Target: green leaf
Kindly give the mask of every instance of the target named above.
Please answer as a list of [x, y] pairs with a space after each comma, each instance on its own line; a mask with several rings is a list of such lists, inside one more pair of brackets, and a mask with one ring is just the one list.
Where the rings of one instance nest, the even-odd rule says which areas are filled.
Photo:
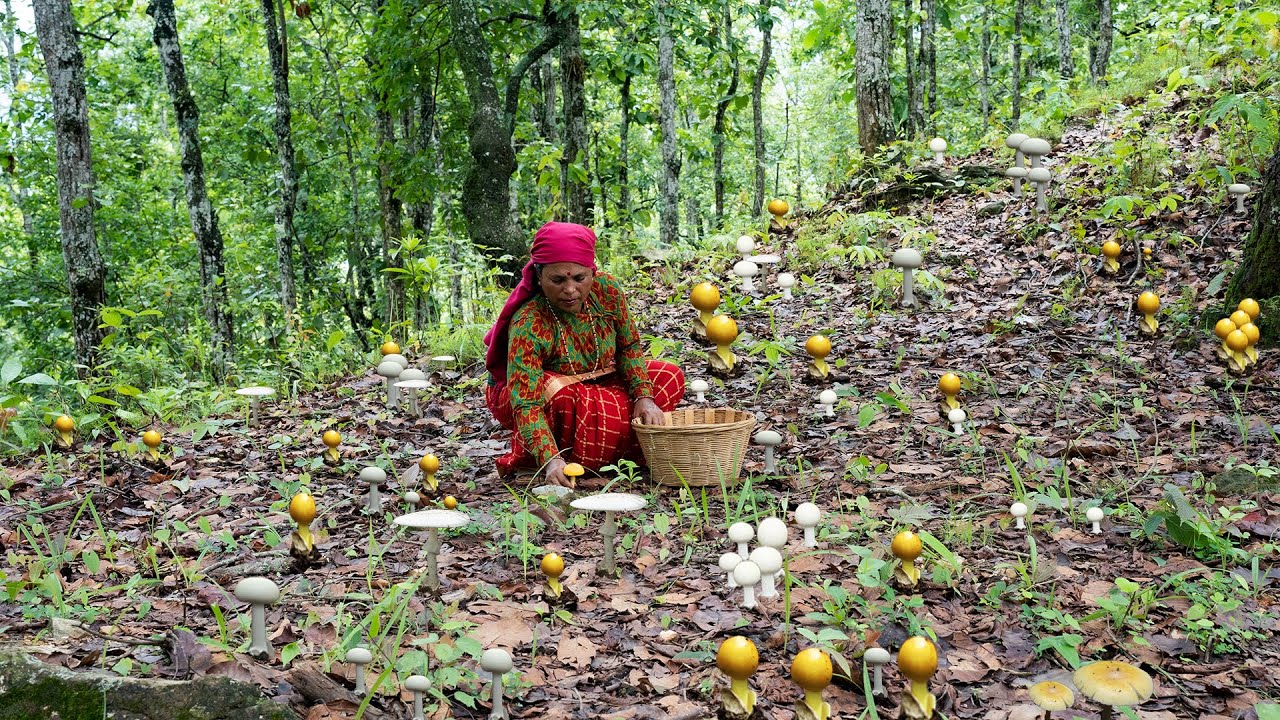
[[19, 384], [30, 384], [48, 386], [59, 384], [55, 379], [44, 373], [37, 373], [28, 376], [18, 381]]
[[328, 335], [325, 343], [326, 351], [332, 351], [335, 346], [345, 337], [344, 333], [340, 330], [336, 330]]
[[91, 574], [98, 574], [100, 567], [100, 558], [96, 552], [90, 549], [87, 549], [82, 552], [81, 557], [86, 569]]
[[107, 310], [102, 312], [102, 326], [109, 327], [121, 327], [123, 319], [121, 313], [115, 310]]
[[879, 410], [879, 406], [874, 404], [869, 403], [864, 405], [859, 409], [858, 416], [858, 421], [859, 429], [865, 428], [871, 424], [875, 420]]
[[88, 401], [97, 404], [119, 407], [119, 403], [113, 400], [97, 395], [92, 395], [87, 398]]
[[130, 397], [136, 397], [142, 395], [141, 390], [133, 386], [124, 384], [117, 384], [112, 389], [118, 394]]
[[280, 659], [283, 666], [288, 666], [301, 652], [301, 648], [299, 642], [295, 641], [284, 646], [281, 651]]
[[16, 355], [11, 355], [0, 369], [0, 384], [7, 384], [13, 381], [22, 372], [22, 364], [20, 358]]
[[1280, 704], [1264, 703], [1258, 703], [1254, 708], [1259, 720], [1280, 720]]

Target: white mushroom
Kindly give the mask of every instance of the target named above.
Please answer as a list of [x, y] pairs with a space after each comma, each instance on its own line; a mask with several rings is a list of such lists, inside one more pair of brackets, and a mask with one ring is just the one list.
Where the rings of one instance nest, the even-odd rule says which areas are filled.
[[1047, 212], [1047, 204], [1046, 197], [1047, 187], [1052, 177], [1051, 171], [1044, 167], [1035, 167], [1028, 171], [1028, 179], [1036, 185], [1036, 198], [1035, 211], [1039, 213], [1043, 213]]
[[735, 582], [743, 589], [744, 594], [742, 606], [751, 609], [756, 607], [755, 592], [755, 585], [761, 581], [761, 570], [755, 563], [749, 560], [744, 560], [735, 567], [733, 573]]
[[829, 417], [834, 416], [834, 406], [838, 399], [837, 395], [834, 390], [826, 389], [819, 394], [819, 406], [823, 407], [825, 411], [825, 415]]
[[274, 582], [264, 577], [256, 576], [242, 579], [235, 587], [233, 591], [236, 598], [251, 605], [251, 643], [247, 654], [259, 660], [268, 660], [271, 655], [271, 647], [265, 633], [265, 606], [276, 602], [280, 596], [279, 588]]
[[[1006, 138], [1005, 143], [1007, 147], [1015, 151], [1015, 158], [1014, 167], [1020, 169], [1024, 167], [1024, 157], [1020, 147], [1021, 143], [1029, 138], [1026, 134], [1020, 133], [1012, 133]], [[1022, 197], [1021, 183], [1023, 176], [1013, 175], [1014, 193], [1014, 197]]]
[[1236, 212], [1242, 214], [1245, 212], [1244, 203], [1245, 196], [1249, 194], [1252, 189], [1247, 184], [1235, 183], [1228, 186], [1228, 193], [1234, 197], [1236, 201]]
[[369, 486], [369, 491], [366, 508], [371, 513], [381, 512], [382, 504], [379, 487], [385, 484], [387, 474], [381, 468], [374, 466], [367, 466], [360, 471], [360, 479]]
[[952, 425], [953, 432], [959, 436], [965, 433], [963, 425], [967, 420], [967, 414], [963, 408], [954, 408], [948, 412], [948, 420]]
[[384, 359], [376, 368], [376, 373], [386, 380], [387, 400], [388, 408], [393, 409], [398, 406], [398, 391], [394, 385], [404, 368], [399, 363]]
[[255, 427], [258, 425], [259, 417], [259, 407], [261, 398], [274, 395], [276, 391], [272, 388], [263, 386], [251, 386], [236, 390], [236, 395], [246, 396], [250, 398], [250, 414], [249, 427]]
[[390, 361], [399, 364], [402, 370], [409, 369], [409, 363], [406, 357], [398, 353], [384, 355], [381, 362], [385, 362]]
[[809, 547], [816, 547], [816, 529], [821, 519], [821, 512], [817, 505], [807, 502], [799, 505], [794, 512], [795, 523], [802, 528], [804, 536], [804, 546]]
[[767, 517], [760, 522], [756, 530], [756, 534], [759, 544], [776, 549], [781, 553], [787, 545], [789, 532], [788, 527], [784, 521], [776, 517]]
[[705, 393], [709, 391], [710, 387], [706, 381], [701, 379], [695, 379], [690, 384], [690, 388], [696, 395], [696, 402], [705, 402]]
[[756, 246], [754, 239], [748, 235], [743, 235], [738, 238], [735, 243], [735, 250], [745, 259], [753, 253]]
[[1005, 172], [1005, 176], [1013, 180], [1013, 197], [1018, 198], [1022, 198], [1022, 181], [1027, 177], [1028, 171], [1025, 167], [1010, 167]]
[[1020, 143], [1019, 148], [1022, 154], [1030, 158], [1030, 163], [1032, 168], [1041, 167], [1043, 157], [1052, 151], [1052, 146], [1046, 139], [1028, 137]]
[[893, 267], [902, 271], [903, 281], [901, 306], [911, 308], [918, 307], [913, 292], [913, 271], [922, 265], [922, 255], [917, 251], [911, 248], [898, 248], [891, 257], [891, 263]]
[[794, 275], [790, 273], [780, 273], [777, 278], [777, 282], [782, 291], [782, 299], [792, 299], [792, 289], [796, 283], [796, 279]]
[[1018, 529], [1025, 529], [1026, 527], [1024, 518], [1028, 515], [1029, 509], [1027, 505], [1020, 500], [1011, 504], [1009, 511], [1010, 515], [1015, 518], [1015, 527]]
[[438, 555], [441, 545], [439, 530], [463, 527], [470, 522], [469, 516], [459, 511], [442, 509], [428, 509], [399, 516], [392, 520], [395, 524], [414, 529], [427, 530], [428, 540], [424, 548], [427, 561], [427, 569], [426, 584], [431, 591], [439, 590], [440, 584], [438, 570]]
[[405, 679], [404, 684], [405, 688], [411, 691], [413, 696], [413, 720], [424, 720], [423, 707], [423, 695], [429, 691], [431, 683], [429, 679], [422, 675], [414, 674]]
[[929, 150], [935, 154], [935, 161], [939, 164], [943, 164], [945, 159], [944, 154], [947, 149], [948, 145], [945, 139], [937, 137], [929, 141]]
[[781, 553], [776, 549], [765, 544], [753, 550], [748, 559], [759, 568], [761, 588], [760, 598], [775, 598], [777, 594], [775, 587], [775, 573], [780, 573], [783, 566], [783, 559]]
[[783, 439], [782, 435], [772, 430], [763, 430], [754, 436], [755, 443], [764, 447], [765, 452], [764, 459], [764, 473], [768, 474], [772, 474], [776, 472], [774, 448], [781, 444]]
[[489, 720], [505, 720], [509, 717], [503, 706], [503, 687], [502, 676], [512, 670], [513, 665], [511, 656], [507, 651], [500, 648], [495, 648], [484, 651], [480, 663], [482, 669], [490, 673], [492, 678], [492, 707]]
[[405, 503], [413, 507], [418, 506], [421, 502], [421, 496], [415, 491], [411, 490], [404, 493], [402, 497]]
[[864, 653], [864, 662], [870, 668], [873, 678], [873, 686], [872, 691], [873, 695], [884, 695], [884, 688], [882, 678], [882, 667], [890, 661], [890, 654], [886, 649], [879, 647], [869, 647]]
[[1092, 523], [1092, 534], [1102, 534], [1101, 523], [1105, 517], [1105, 513], [1101, 507], [1094, 506], [1087, 509], [1086, 514], [1086, 519]]
[[363, 696], [366, 690], [365, 683], [365, 671], [364, 666], [368, 664], [372, 661], [372, 654], [368, 649], [361, 647], [356, 647], [349, 649], [345, 656], [345, 660], [347, 663], [355, 666], [355, 693]]
[[755, 537], [755, 532], [751, 525], [745, 522], [735, 522], [728, 529], [728, 534], [729, 540], [737, 545], [737, 554], [742, 558], [749, 556], [749, 543]]
[[742, 293], [751, 293], [755, 291], [754, 285], [752, 280], [759, 272], [758, 266], [750, 260], [745, 259], [736, 263], [733, 268], [733, 273], [742, 279]]
[[734, 552], [722, 553], [717, 564], [721, 570], [727, 573], [727, 585], [730, 590], [737, 587], [733, 577], [733, 571], [742, 560], [742, 556]]
[[642, 496], [626, 493], [601, 493], [576, 499], [570, 503], [572, 508], [588, 511], [603, 511], [605, 515], [601, 530], [601, 534], [604, 550], [604, 557], [598, 568], [598, 572], [610, 575], [616, 574], [616, 566], [614, 554], [614, 539], [616, 535], [617, 527], [615, 515], [619, 512], [632, 512], [644, 508], [648, 501]]

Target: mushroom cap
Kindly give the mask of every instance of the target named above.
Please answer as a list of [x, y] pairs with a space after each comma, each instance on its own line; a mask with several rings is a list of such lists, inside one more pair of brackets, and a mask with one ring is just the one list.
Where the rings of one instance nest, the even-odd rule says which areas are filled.
[[1160, 306], [1160, 301], [1158, 296], [1154, 293], [1150, 291], [1146, 291], [1141, 293], [1137, 300], [1137, 306], [1139, 311], [1145, 314], [1151, 314], [1156, 312]]
[[736, 322], [727, 315], [716, 315], [706, 325], [707, 338], [714, 343], [723, 346], [731, 344], [738, 335], [738, 328]]
[[546, 484], [536, 487], [531, 491], [535, 497], [543, 498], [560, 499], [565, 497], [573, 493], [573, 489], [563, 486]]
[[737, 522], [730, 525], [727, 532], [730, 541], [736, 543], [748, 543], [754, 538], [755, 534], [754, 528], [749, 523], [743, 522]]
[[388, 361], [397, 363], [401, 368], [403, 370], [409, 368], [409, 362], [402, 354], [391, 354], [383, 357], [383, 361], [386, 362]]
[[352, 647], [345, 655], [345, 661], [350, 664], [354, 664], [361, 665], [370, 663], [372, 660], [372, 653], [368, 649], [361, 647]]
[[1260, 338], [1260, 331], [1254, 323], [1251, 322], [1238, 329], [1245, 334], [1248, 339], [1251, 346], [1257, 343]]
[[407, 368], [402, 371], [398, 377], [400, 381], [424, 381], [427, 379], [427, 375], [424, 371], [414, 368]]
[[807, 502], [797, 506], [794, 512], [794, 516], [796, 524], [803, 528], [816, 527], [821, 520], [821, 512], [817, 505], [813, 503]]
[[1228, 186], [1228, 192], [1232, 194], [1248, 194], [1251, 190], [1249, 185], [1241, 183], [1235, 183]]
[[760, 544], [774, 548], [780, 548], [786, 546], [788, 535], [788, 528], [784, 521], [776, 517], [767, 517], [760, 521], [755, 534]]
[[922, 542], [918, 535], [909, 530], [903, 530], [896, 534], [891, 543], [891, 550], [893, 555], [898, 558], [905, 561], [913, 561], [918, 558], [922, 551]]
[[576, 463], [567, 463], [563, 469], [565, 475], [571, 478], [581, 477], [585, 473], [585, 469], [581, 464], [574, 462]]
[[1027, 168], [1021, 167], [1012, 167], [1005, 170], [1003, 174], [1007, 177], [1012, 178], [1022, 179], [1027, 177], [1028, 172]]
[[55, 420], [53, 424], [57, 431], [67, 433], [74, 429], [75, 424], [73, 419], [66, 415], [60, 415]]
[[819, 691], [829, 685], [832, 677], [832, 665], [830, 657], [824, 652], [817, 648], [807, 648], [796, 655], [791, 665], [790, 672], [793, 681], [803, 689], [807, 691]]
[[411, 380], [400, 380], [394, 383], [393, 386], [400, 389], [413, 390], [421, 390], [430, 387], [430, 383], [423, 379], [415, 379]]
[[313, 496], [308, 492], [304, 490], [294, 495], [291, 499], [288, 508], [290, 516], [295, 522], [303, 524], [308, 524], [313, 521], [316, 515], [316, 505]]
[[760, 582], [761, 576], [761, 569], [753, 562], [749, 560], [744, 560], [734, 567], [733, 574], [734, 579], [741, 587], [751, 587]]
[[746, 259], [736, 262], [733, 268], [733, 272], [736, 276], [749, 278], [759, 274], [759, 269], [755, 262]]
[[917, 682], [925, 682], [936, 672], [938, 661], [937, 650], [933, 643], [923, 636], [913, 636], [905, 641], [899, 649], [898, 658], [899, 669], [906, 678]]
[[1150, 698], [1154, 690], [1152, 678], [1144, 671], [1137, 667], [1128, 663], [1117, 661], [1098, 661], [1081, 667], [1073, 673], [1072, 680], [1078, 690], [1086, 697], [1101, 704], [1111, 706], [1126, 706], [1139, 704]]
[[601, 493], [593, 495], [589, 495], [576, 499], [570, 503], [573, 508], [586, 511], [629, 512], [643, 509], [647, 504], [647, 500], [643, 496], [627, 493]]
[[458, 505], [458, 501], [456, 497], [451, 495], [448, 495], [443, 498], [442, 503], [445, 509], [450, 510], [455, 510]]
[[961, 380], [955, 373], [947, 372], [940, 377], [938, 384], [938, 388], [946, 395], [957, 395], [961, 390]]
[[948, 145], [945, 139], [939, 137], [935, 137], [929, 141], [928, 147], [934, 153], [943, 152], [947, 149]]
[[1024, 517], [1028, 514], [1029, 510], [1028, 506], [1024, 503], [1020, 501], [1011, 504], [1009, 511], [1012, 516], [1016, 518], [1020, 517]]
[[1108, 240], [1101, 246], [1101, 251], [1104, 256], [1111, 259], [1117, 258], [1121, 253], [1122, 249], [1120, 245], [1113, 240]]
[[564, 559], [557, 553], [553, 552], [549, 552], [542, 557], [540, 563], [540, 570], [549, 577], [557, 578], [563, 574], [565, 566]]
[[738, 253], [743, 254], [748, 254], [754, 251], [756, 244], [754, 238], [748, 235], [743, 235], [738, 238], [735, 243], [735, 248]]
[[1029, 137], [1022, 141], [1018, 147], [1025, 155], [1032, 156], [1041, 156], [1046, 155], [1052, 151], [1052, 145], [1046, 139]]
[[1238, 309], [1230, 315], [1230, 320], [1239, 328], [1253, 320], [1249, 313], [1243, 310]]
[[767, 208], [770, 213], [774, 215], [779, 216], [786, 214], [790, 208], [788, 202], [782, 199], [773, 199], [768, 203]]
[[1005, 141], [1006, 148], [1015, 149], [1019, 149], [1021, 143], [1030, 138], [1029, 136], [1023, 133], [1013, 133], [1008, 135]]
[[1065, 710], [1074, 703], [1074, 693], [1066, 685], [1053, 681], [1044, 681], [1032, 685], [1028, 691], [1033, 702], [1042, 709], [1048, 711], [1058, 711]]
[[403, 494], [403, 500], [408, 503], [417, 506], [421, 499], [420, 495], [415, 491], [410, 490]]
[[503, 674], [510, 671], [513, 667], [511, 655], [505, 650], [501, 648], [492, 648], [483, 652], [480, 663], [482, 669], [491, 673]]
[[777, 282], [780, 288], [789, 288], [794, 287], [796, 283], [796, 279], [794, 275], [790, 273], [780, 273], [777, 277]]
[[427, 453], [420, 459], [418, 465], [421, 472], [432, 473], [438, 472], [440, 465], [439, 458], [432, 453]]
[[954, 408], [948, 412], [948, 421], [954, 424], [964, 423], [968, 419], [967, 414], [963, 408]]
[[838, 397], [834, 390], [826, 389], [819, 394], [819, 403], [825, 405], [833, 405], [837, 402]]
[[1048, 168], [1042, 167], [1037, 167], [1029, 169], [1027, 177], [1030, 181], [1038, 183], [1046, 183], [1050, 181], [1052, 177], [1052, 173]]
[[341, 434], [335, 430], [326, 430], [322, 437], [322, 441], [327, 447], [336, 448], [341, 442]]
[[873, 647], [867, 648], [864, 652], [863, 658], [866, 663], [873, 666], [881, 666], [886, 664], [891, 661], [891, 656], [888, 650], [874, 645]]
[[732, 636], [721, 643], [716, 654], [716, 666], [727, 676], [736, 680], [745, 680], [755, 672], [759, 664], [759, 656], [756, 646], [747, 638], [740, 636]]
[[362, 481], [369, 485], [381, 485], [385, 484], [386, 478], [386, 472], [378, 466], [367, 466], [361, 470], [359, 476]]
[[1239, 303], [1237, 309], [1245, 312], [1250, 316], [1251, 320], [1256, 320], [1260, 314], [1260, 307], [1256, 300], [1252, 298], [1244, 298]]
[[420, 693], [429, 691], [431, 685], [430, 680], [426, 676], [414, 674], [404, 680], [404, 686], [411, 691]]
[[1086, 518], [1089, 522], [1099, 522], [1103, 520], [1105, 516], [1105, 514], [1102, 508], [1097, 506], [1095, 506], [1087, 509], [1085, 514]]
[[763, 545], [756, 548], [750, 553], [749, 560], [756, 564], [762, 574], [766, 576], [775, 573], [782, 568], [783, 563], [783, 559], [780, 552], [773, 547]]
[[776, 264], [781, 262], [781, 256], [774, 254], [761, 254], [757, 255], [752, 255], [744, 259], [746, 259], [759, 265], [770, 264]]
[[718, 566], [722, 571], [731, 572], [742, 560], [741, 556], [734, 552], [723, 553], [719, 558]]
[[398, 378], [403, 369], [398, 362], [384, 360], [376, 367], [376, 373], [381, 376], [387, 378]]
[[710, 390], [710, 386], [706, 381], [701, 379], [695, 379], [690, 384], [690, 389], [697, 394], [699, 392], [704, 393]]
[[150, 448], [157, 448], [162, 442], [162, 436], [160, 432], [153, 430], [147, 430], [142, 436], [142, 440], [145, 445]]
[[273, 604], [280, 598], [280, 592], [278, 586], [268, 578], [259, 576], [245, 578], [238, 582], [233, 591], [234, 596], [241, 601], [256, 604]]
[[1234, 322], [1229, 318], [1222, 318], [1214, 325], [1214, 333], [1219, 339], [1224, 340], [1233, 331], [1238, 329]]
[[832, 348], [830, 340], [825, 335], [819, 334], [815, 334], [807, 339], [804, 347], [806, 352], [811, 356], [817, 358], [824, 358], [830, 354]]
[[427, 509], [395, 517], [393, 521], [396, 525], [417, 529], [444, 529], [462, 527], [468, 524], [470, 520], [469, 516], [459, 511], [442, 509]]
[[891, 264], [895, 267], [911, 269], [919, 268], [922, 264], [922, 256], [917, 250], [910, 248], [900, 248], [895, 251], [891, 257]]
[[772, 447], [780, 445], [783, 439], [781, 435], [775, 431], [769, 430], [764, 430], [757, 433], [754, 437], [755, 443], [763, 446]]
[[1243, 352], [1249, 345], [1248, 336], [1242, 331], [1237, 329], [1231, 332], [1227, 337], [1225, 341], [1229, 349], [1235, 352]]
[[711, 312], [720, 304], [721, 298], [719, 290], [710, 282], [703, 282], [694, 286], [691, 291], [690, 298], [690, 302], [695, 309], [706, 312]]
[[385, 341], [380, 347], [380, 352], [382, 356], [398, 354], [402, 351], [399, 345], [393, 341]]

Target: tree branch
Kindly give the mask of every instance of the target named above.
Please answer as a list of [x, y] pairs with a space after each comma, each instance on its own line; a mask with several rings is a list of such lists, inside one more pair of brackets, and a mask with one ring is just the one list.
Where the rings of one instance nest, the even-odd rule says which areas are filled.
[[531, 22], [540, 22], [542, 18], [526, 13], [514, 12], [504, 17], [493, 17], [479, 24], [479, 28], [483, 29], [490, 24], [498, 22], [512, 22], [516, 20], [523, 20]]
[[513, 131], [517, 113], [520, 89], [523, 77], [527, 70], [545, 54], [560, 44], [563, 38], [564, 31], [560, 22], [549, 20], [549, 25], [546, 34], [539, 43], [529, 50], [513, 68], [506, 84], [504, 110], [508, 123], [509, 131]]

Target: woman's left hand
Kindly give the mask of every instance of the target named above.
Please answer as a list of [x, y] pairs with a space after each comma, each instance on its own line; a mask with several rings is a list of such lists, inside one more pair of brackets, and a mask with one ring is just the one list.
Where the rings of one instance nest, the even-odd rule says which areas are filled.
[[661, 425], [665, 424], [665, 416], [652, 398], [639, 398], [634, 402], [632, 418], [640, 420], [641, 424], [650, 425]]

